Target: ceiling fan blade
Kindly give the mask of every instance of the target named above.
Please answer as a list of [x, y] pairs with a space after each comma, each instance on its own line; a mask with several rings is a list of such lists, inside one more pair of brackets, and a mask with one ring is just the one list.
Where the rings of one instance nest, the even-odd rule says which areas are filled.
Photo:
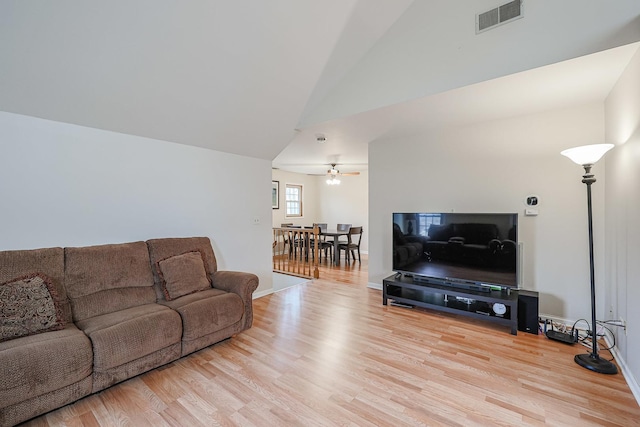
[[356, 176], [360, 175], [360, 172], [347, 172], [345, 173], [341, 173], [341, 175], [346, 176]]

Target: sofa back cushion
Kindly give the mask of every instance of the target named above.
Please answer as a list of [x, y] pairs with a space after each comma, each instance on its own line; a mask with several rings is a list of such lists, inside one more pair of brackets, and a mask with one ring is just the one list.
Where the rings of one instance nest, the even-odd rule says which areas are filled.
[[54, 289], [53, 293], [56, 295], [56, 302], [59, 306], [64, 322], [72, 322], [72, 317], [69, 302], [64, 284], [64, 252], [62, 248], [59, 247], [55, 248], [48, 248], [29, 250], [0, 251], [0, 283], [5, 283], [20, 278], [38, 273], [45, 275], [49, 280]]
[[61, 308], [56, 291], [51, 279], [42, 273], [34, 273], [23, 277], [14, 279], [6, 283], [0, 285], [0, 341], [8, 340], [44, 332], [63, 329], [65, 325]]
[[144, 242], [127, 243], [73, 248], [65, 248], [65, 283], [70, 301], [74, 320], [79, 321], [89, 318], [145, 304], [157, 302], [153, 287], [153, 280], [147, 247]]
[[169, 258], [191, 252], [199, 252], [202, 256], [205, 270], [208, 275], [217, 271], [217, 264], [214, 252], [208, 237], [190, 237], [188, 238], [165, 238], [148, 240], [147, 243], [151, 263], [151, 267], [153, 274], [154, 286], [158, 300], [165, 300], [164, 287], [163, 279], [161, 275], [161, 270], [158, 263]]
[[161, 280], [165, 298], [168, 301], [193, 293], [211, 288], [210, 278], [206, 271], [201, 253], [198, 251], [193, 251], [178, 255], [162, 260], [157, 263], [159, 273]]

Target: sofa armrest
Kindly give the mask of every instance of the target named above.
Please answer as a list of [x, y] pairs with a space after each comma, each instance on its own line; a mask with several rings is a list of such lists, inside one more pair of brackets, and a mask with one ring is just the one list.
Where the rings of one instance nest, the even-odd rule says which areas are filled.
[[244, 304], [245, 312], [243, 317], [244, 325], [243, 329], [249, 328], [252, 324], [253, 317], [252, 302], [252, 295], [258, 286], [259, 282], [259, 278], [254, 274], [245, 272], [233, 271], [217, 271], [211, 274], [212, 285], [214, 288], [234, 293], [240, 296]]
[[259, 280], [255, 274], [245, 272], [233, 271], [217, 271], [211, 274], [212, 284], [214, 288], [236, 293], [244, 299], [247, 297], [250, 299], [252, 294], [258, 286]]

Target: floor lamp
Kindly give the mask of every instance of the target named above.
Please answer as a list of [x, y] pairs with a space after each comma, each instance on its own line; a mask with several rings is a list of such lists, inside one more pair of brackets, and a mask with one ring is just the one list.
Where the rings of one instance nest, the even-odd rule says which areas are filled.
[[591, 172], [592, 166], [609, 150], [615, 146], [612, 144], [595, 144], [593, 145], [581, 146], [562, 151], [561, 154], [567, 157], [576, 163], [584, 167], [585, 172], [582, 181], [587, 187], [588, 226], [589, 244], [590, 273], [592, 329], [591, 333], [592, 345], [592, 351], [587, 354], [576, 355], [574, 359], [577, 364], [592, 371], [605, 374], [616, 374], [618, 370], [615, 364], [599, 357], [597, 346], [595, 293], [594, 266], [593, 238], [591, 186], [596, 180]]

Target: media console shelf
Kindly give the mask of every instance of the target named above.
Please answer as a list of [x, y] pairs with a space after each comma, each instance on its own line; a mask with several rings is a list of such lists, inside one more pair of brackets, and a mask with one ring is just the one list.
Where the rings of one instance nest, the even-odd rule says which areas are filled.
[[[415, 306], [468, 316], [474, 318], [497, 323], [511, 328], [511, 334], [517, 335], [518, 323], [518, 290], [504, 291], [494, 290], [487, 292], [448, 286], [430, 282], [424, 279], [414, 282], [413, 278], [408, 276], [398, 274], [390, 276], [383, 280], [383, 305], [387, 305], [389, 299], [397, 303], [406, 305]], [[498, 306], [493, 310], [496, 303], [504, 306]]]

